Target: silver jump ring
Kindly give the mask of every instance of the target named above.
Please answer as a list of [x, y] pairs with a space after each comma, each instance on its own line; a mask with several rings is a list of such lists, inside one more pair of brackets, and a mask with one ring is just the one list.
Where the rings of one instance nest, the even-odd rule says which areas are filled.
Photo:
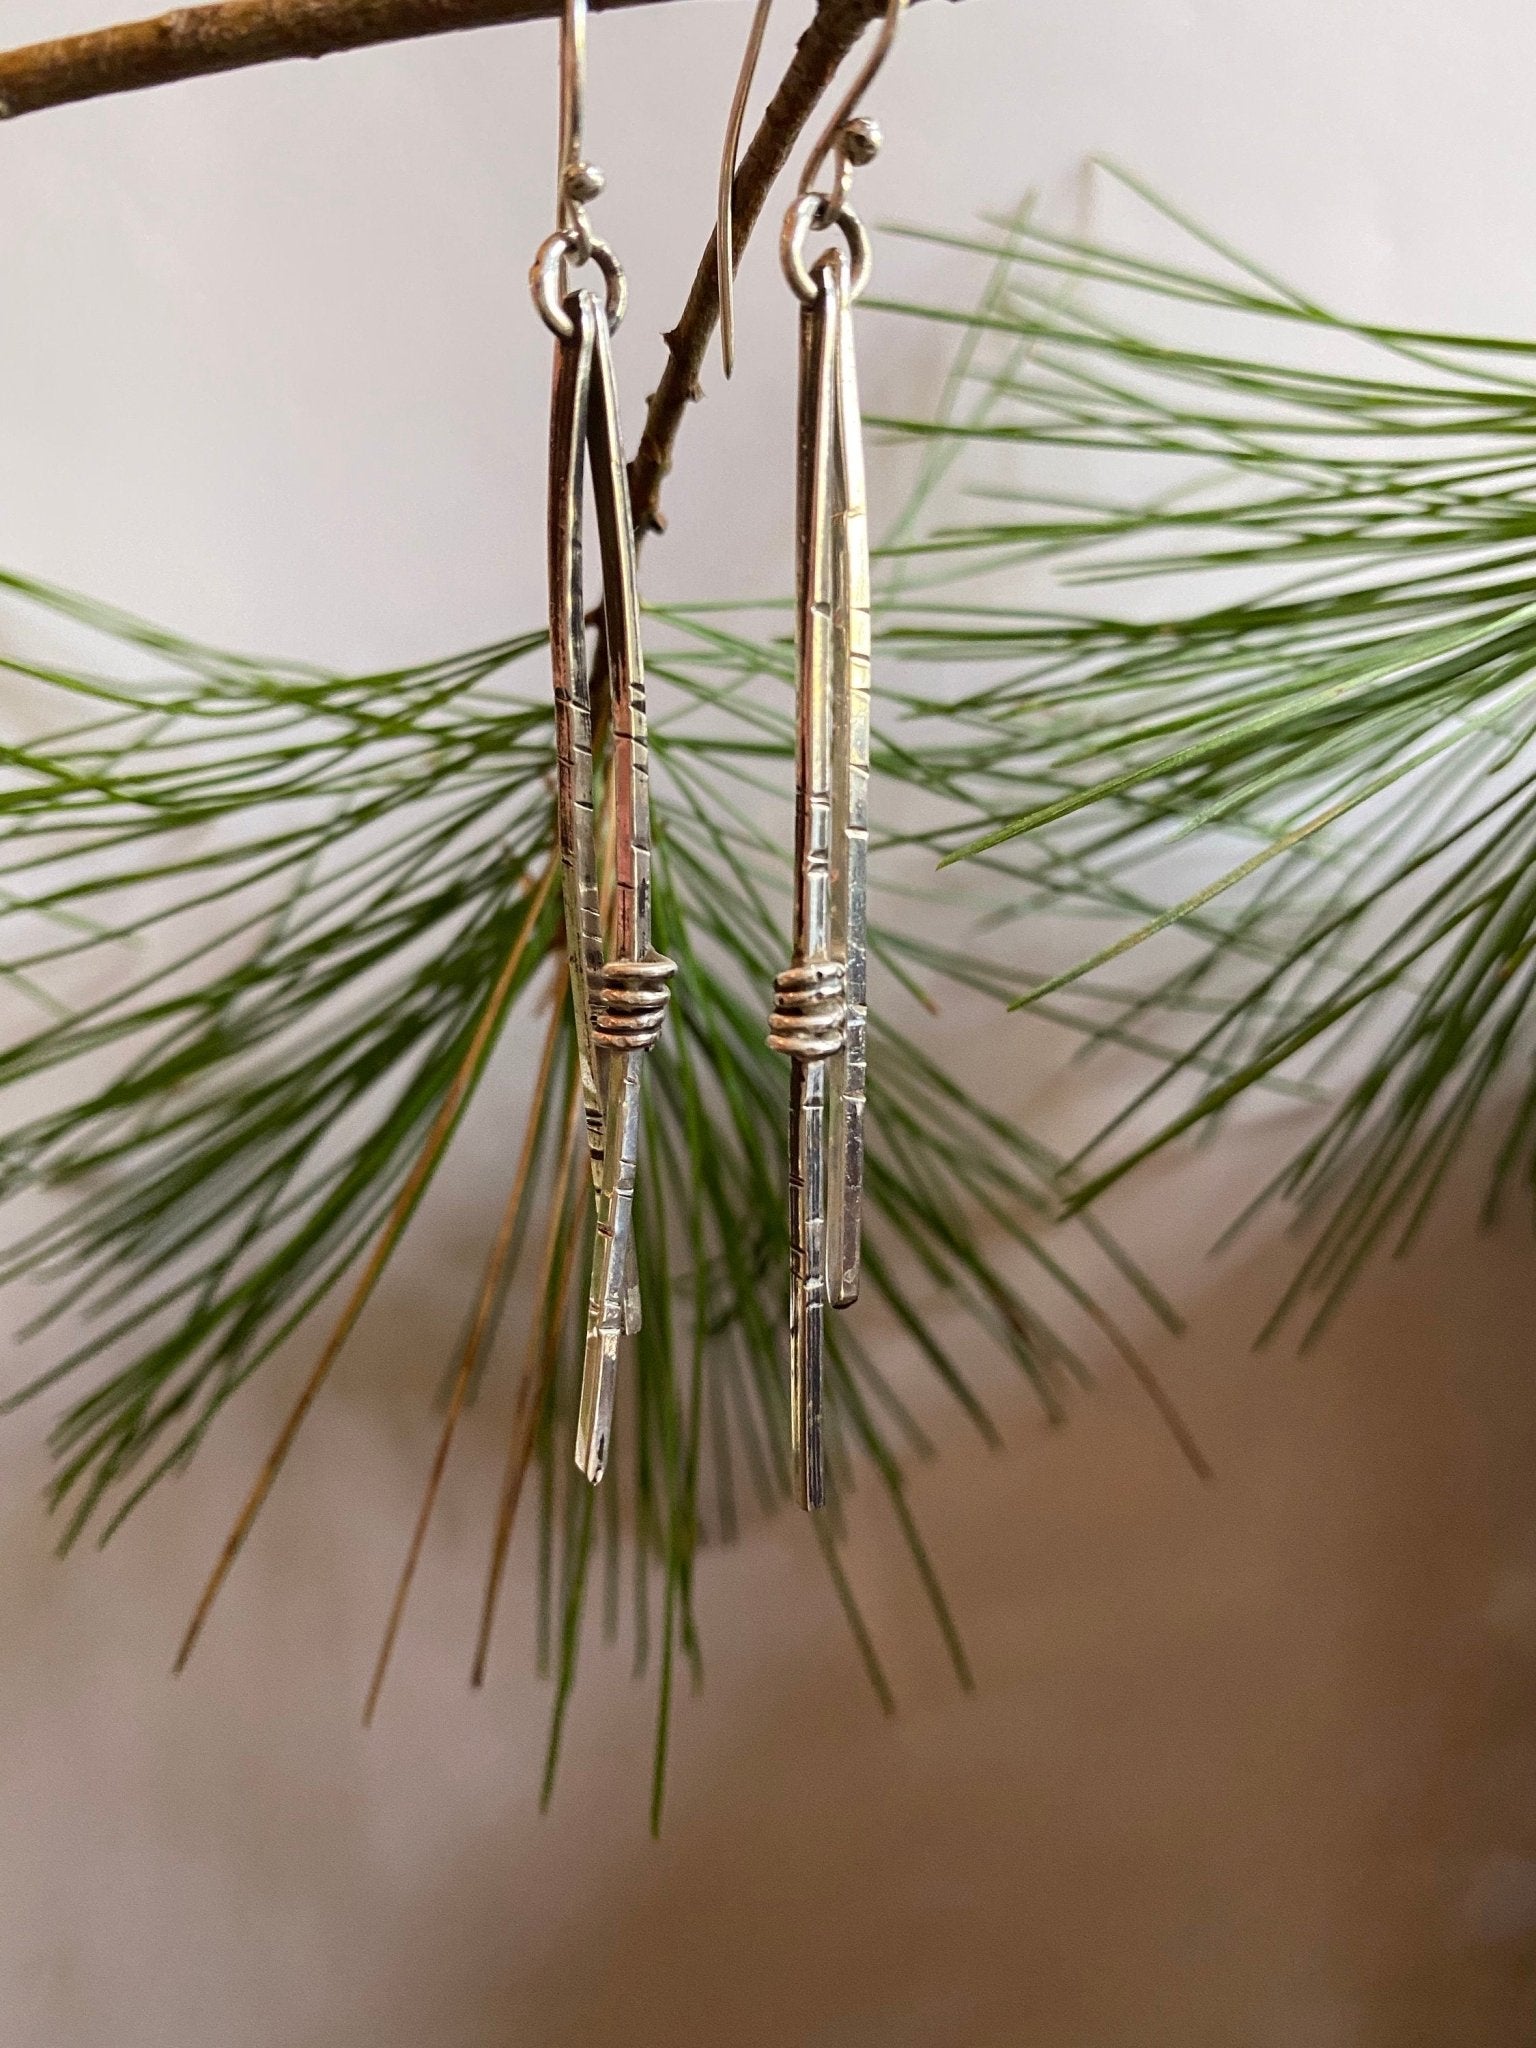
[[786, 277], [800, 300], [810, 304], [818, 294], [804, 256], [805, 239], [811, 230], [841, 230], [850, 260], [849, 302], [858, 300], [867, 285], [871, 264], [871, 252], [868, 237], [859, 217], [852, 207], [829, 200], [825, 194], [807, 193], [796, 200], [786, 216], [780, 244], [781, 258]]
[[540, 246], [528, 276], [535, 305], [547, 327], [561, 340], [570, 338], [575, 328], [564, 303], [569, 291], [565, 268], [572, 259], [592, 261], [601, 273], [605, 284], [605, 312], [610, 333], [615, 332], [623, 319], [627, 304], [627, 286], [623, 270], [609, 245], [594, 235], [588, 235], [584, 260], [581, 249], [582, 238], [576, 230], [568, 227], [556, 230]]

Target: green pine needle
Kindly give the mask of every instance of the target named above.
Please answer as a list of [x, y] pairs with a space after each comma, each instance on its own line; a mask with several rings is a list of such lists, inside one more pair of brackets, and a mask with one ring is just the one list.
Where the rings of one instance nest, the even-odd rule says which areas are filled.
[[[994, 737], [995, 760], [967, 778], [970, 818], [948, 821], [930, 842], [943, 860], [1008, 864], [1021, 890], [1012, 915], [1049, 902], [1110, 920], [1114, 937], [1066, 971], [1037, 975], [1025, 1001], [1068, 996], [1092, 1035], [1162, 1041], [1154, 1071], [1073, 1168], [1079, 1207], [1177, 1135], [1210, 1123], [1257, 1084], [1327, 1085], [1334, 1104], [1269, 1191], [1298, 1203], [1316, 1227], [1281, 1316], [1307, 1294], [1325, 1317], [1375, 1250], [1410, 1245], [1485, 1102], [1504, 1123], [1489, 1205], [1517, 1183], [1536, 1195], [1536, 1081], [1530, 1024], [1536, 956], [1536, 343], [1369, 324], [1339, 316], [1252, 265], [1116, 172], [1196, 246], [1185, 266], [1049, 233], [1025, 215], [947, 242], [982, 259], [991, 276], [978, 313], [911, 304], [887, 309], [956, 327], [970, 353], [965, 405], [937, 419], [887, 420], [888, 428], [960, 463], [969, 488], [956, 516], [901, 536], [912, 594], [890, 633], [913, 662], [983, 671], [954, 711]], [[1104, 971], [1144, 945], [1149, 969], [1138, 987], [1111, 984]]]
[[[790, 864], [762, 801], [786, 805], [793, 768], [792, 659], [782, 615], [678, 610], [654, 615], [655, 938], [679, 964], [668, 1028], [648, 1063], [637, 1252], [647, 1317], [627, 1363], [610, 1475], [598, 1505], [572, 1463], [589, 1224], [585, 1156], [567, 1141], [575, 1066], [559, 976], [558, 890], [552, 890], [552, 734], [541, 633], [386, 674], [353, 676], [229, 656], [24, 579], [3, 579], [16, 601], [155, 670], [131, 685], [74, 665], [4, 664], [41, 701], [43, 735], [5, 750], [4, 963], [32, 1021], [0, 1052], [0, 1089], [33, 1084], [0, 1143], [0, 1195], [26, 1207], [0, 1274], [47, 1290], [33, 1333], [74, 1331], [10, 1405], [48, 1390], [68, 1397], [52, 1435], [65, 1546], [91, 1528], [104, 1541], [162, 1476], [186, 1465], [228, 1400], [283, 1345], [319, 1343], [346, 1283], [364, 1269], [343, 1333], [449, 1149], [500, 1033], [557, 996], [557, 1038], [530, 1159], [484, 1281], [490, 1337], [515, 1288], [535, 1303], [517, 1363], [518, 1417], [488, 1569], [480, 1675], [524, 1477], [538, 1497], [538, 1657], [555, 1687], [544, 1796], [549, 1796], [585, 1634], [619, 1632], [627, 1552], [636, 1668], [654, 1668], [659, 1694], [651, 1813], [659, 1825], [677, 1661], [703, 1670], [693, 1586], [700, 1548], [739, 1526], [741, 1499], [787, 1499], [785, 1068], [764, 1044], [764, 996], [785, 953]], [[1073, 1245], [1173, 1324], [1163, 1301], [1091, 1220], [1056, 1244], [1055, 1159], [955, 1083], [881, 1005], [870, 1038], [867, 1301], [989, 1444], [998, 1441], [971, 1370], [988, 1353], [1013, 1363], [1054, 1414], [1086, 1371], [1053, 1319], [1089, 1315], [1135, 1358], [1076, 1273]], [[930, 1448], [892, 1368], [849, 1324], [833, 1332], [828, 1377], [831, 1512], [814, 1532], [877, 1699], [891, 1694], [838, 1552], [855, 1479], [872, 1474], [889, 1499], [960, 1683], [971, 1683], [964, 1651], [905, 1499], [903, 1461]], [[977, 786], [1011, 792], [1015, 773], [987, 731], [894, 681], [876, 756], [882, 815], [966, 816]], [[913, 886], [906, 832], [877, 849], [872, 957], [890, 986], [933, 1008], [945, 984], [1006, 1000], [1024, 987], [968, 930], [948, 947], [922, 935], [930, 885]], [[469, 1389], [502, 1360], [469, 1359], [448, 1331], [425, 1396], [456, 1356]], [[262, 1478], [211, 1586], [215, 1592], [275, 1474], [292, 1428]], [[949, 920], [988, 909], [968, 885], [948, 888]], [[935, 1332], [957, 1309], [970, 1325], [962, 1356]], [[906, 529], [939, 478], [921, 478]]]

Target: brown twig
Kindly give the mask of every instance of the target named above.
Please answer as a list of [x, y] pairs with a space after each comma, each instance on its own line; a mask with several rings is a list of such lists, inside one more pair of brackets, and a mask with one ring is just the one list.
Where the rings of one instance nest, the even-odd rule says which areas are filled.
[[[843, 61], [870, 22], [882, 14], [887, 0], [819, 0], [816, 16], [798, 42], [793, 59], [770, 100], [733, 180], [732, 231], [733, 259], [738, 264], [778, 175]], [[666, 530], [659, 499], [671, 467], [677, 438], [689, 407], [704, 397], [700, 373], [721, 312], [716, 243], [711, 231], [678, 322], [662, 336], [669, 352], [658, 384], [649, 397], [641, 437], [627, 469], [636, 542]], [[590, 614], [597, 631], [592, 668], [595, 747], [605, 743], [608, 711], [606, 621], [600, 604]]]
[[[289, 59], [314, 58], [367, 46], [557, 15], [562, 0], [220, 0], [220, 4], [181, 8], [166, 14], [0, 52], [0, 120], [96, 98]], [[733, 187], [734, 251], [739, 261], [779, 172], [842, 62], [870, 22], [884, 11], [885, 0], [821, 0], [740, 164]], [[700, 374], [720, 308], [713, 236], [707, 241], [682, 313], [665, 336], [669, 356], [647, 409], [644, 427], [629, 469], [636, 533], [661, 532], [660, 495], [687, 407], [701, 395]], [[652, 4], [652, 0], [589, 0], [600, 8]]]
[[[62, 105], [290, 59], [311, 59], [373, 45], [557, 15], [561, 0], [224, 0], [0, 52], [0, 118], [12, 118]], [[598, 8], [645, 4], [645, 0], [590, 0]]]
[[[557, 16], [562, 0], [219, 0], [0, 52], [0, 120], [69, 104], [282, 61], [318, 58], [370, 46]], [[601, 10], [647, 4], [654, 0], [589, 0]]]
[[[0, 120], [96, 98], [289, 59], [314, 58], [368, 46], [557, 15], [562, 0], [220, 0], [220, 4], [181, 8], [166, 14], [0, 52]], [[841, 63], [871, 21], [884, 11], [885, 0], [821, 0], [740, 164], [733, 187], [734, 251], [739, 260], [774, 182]], [[660, 495], [687, 407], [701, 395], [700, 375], [720, 307], [713, 236], [707, 242], [682, 313], [665, 337], [669, 356], [653, 395], [629, 471], [637, 533], [662, 531]], [[599, 8], [652, 4], [652, 0], [589, 0]]]
[[[287, 59], [312, 58], [371, 45], [559, 14], [561, 0], [225, 0], [0, 53], [0, 119], [62, 105]], [[740, 164], [733, 187], [734, 249], [738, 260], [794, 144], [846, 56], [886, 0], [821, 0]], [[687, 406], [701, 395], [700, 374], [720, 306], [713, 237], [707, 243], [681, 316], [664, 337], [669, 352], [629, 471], [637, 532], [662, 531], [660, 494]], [[650, 4], [650, 0], [591, 0], [602, 7]]]
[[[776, 178], [787, 162], [797, 140], [842, 63], [871, 21], [884, 12], [885, 0], [820, 0], [816, 15], [799, 40], [793, 58], [764, 111], [757, 130], [740, 163], [733, 185], [733, 252], [739, 262]], [[660, 490], [671, 467], [677, 436], [689, 405], [703, 396], [700, 378], [709, 344], [719, 318], [719, 287], [712, 231], [679, 320], [664, 336], [669, 356], [648, 406], [643, 430], [628, 471], [637, 534], [663, 531]]]

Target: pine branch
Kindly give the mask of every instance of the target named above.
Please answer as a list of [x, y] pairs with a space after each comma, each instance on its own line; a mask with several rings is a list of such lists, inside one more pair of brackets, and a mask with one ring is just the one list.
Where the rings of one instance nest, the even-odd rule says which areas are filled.
[[[1499, 1137], [1486, 1210], [1536, 1189], [1536, 341], [1373, 323], [1335, 313], [1216, 240], [1123, 173], [1113, 173], [1193, 238], [1194, 255], [1177, 263], [1055, 234], [1027, 217], [935, 239], [983, 258], [994, 282], [979, 314], [899, 307], [964, 331], [968, 412], [885, 424], [922, 439], [932, 460], [1022, 450], [1016, 474], [989, 474], [956, 523], [914, 533], [902, 546], [914, 595], [905, 619], [884, 618], [916, 661], [980, 665], [982, 679], [952, 711], [997, 737], [969, 826], [930, 840], [948, 858], [1005, 863], [1022, 885], [1011, 919], [1050, 896], [1113, 921], [1115, 937], [1031, 988], [1120, 1045], [1150, 1026], [1154, 1068], [1065, 1171], [1077, 1210], [1178, 1136], [1214, 1129], [1249, 1091], [1282, 1083], [1321, 1090], [1327, 1109], [1230, 1234], [1272, 1197], [1292, 1202], [1309, 1226], [1305, 1250], [1269, 1330], [1311, 1298], [1315, 1333], [1375, 1254], [1410, 1250], [1475, 1132]], [[1060, 595], [1044, 607], [1006, 590], [953, 601], [961, 577], [1012, 573], [1052, 564]], [[1066, 496], [1038, 469], [1043, 449], [1114, 454], [1117, 468]], [[945, 590], [943, 603], [924, 602], [922, 578]]]
[[[72, 1319], [75, 1341], [7, 1405], [90, 1372], [53, 1434], [65, 1545], [93, 1525], [104, 1541], [163, 1476], [186, 1465], [230, 1398], [362, 1264], [365, 1290], [397, 1236], [502, 1015], [530, 1017], [559, 921], [551, 898], [529, 930], [529, 902], [552, 858], [549, 727], [540, 632], [393, 674], [348, 677], [201, 648], [102, 608], [0, 574], [0, 587], [169, 666], [159, 683], [127, 686], [76, 668], [0, 661], [6, 674], [63, 695], [62, 725], [5, 750], [0, 970], [41, 1008], [37, 1025], [0, 1051], [0, 1086], [50, 1076], [53, 1102], [0, 1136], [0, 1195], [47, 1195], [37, 1226], [9, 1243], [0, 1278], [26, 1276], [51, 1291], [37, 1330]], [[599, 1520], [570, 1454], [581, 1355], [572, 1281], [588, 1252], [584, 1168], [561, 1137], [576, 1072], [569, 1008], [557, 1008], [553, 1085], [536, 1087], [521, 1167], [488, 1261], [386, 1636], [392, 1644], [456, 1427], [518, 1279], [535, 1286], [476, 1658], [480, 1675], [525, 1474], [537, 1494], [540, 1657], [556, 1679], [551, 1767], [578, 1659], [589, 1581], [601, 1575], [605, 1634], [618, 1634], [621, 1556], [633, 1556], [635, 1660], [657, 1671], [657, 1796], [678, 1659], [699, 1666], [693, 1583], [701, 1545], [735, 1532], [743, 1487], [768, 1509], [785, 1496], [782, 1282], [786, 1253], [782, 1074], [761, 1033], [761, 989], [783, 945], [786, 847], [751, 822], [765, 778], [785, 787], [794, 745], [790, 654], [776, 607], [764, 626], [712, 606], [652, 613], [648, 666], [668, 698], [650, 729], [657, 786], [656, 941], [679, 965], [676, 1029], [656, 1048], [646, 1097], [646, 1185], [678, 1196], [637, 1206], [637, 1254], [646, 1301], [623, 1439]], [[1055, 1240], [1055, 1159], [967, 1093], [882, 1013], [872, 1050], [867, 1265], [871, 1298], [988, 1443], [997, 1436], [967, 1372], [979, 1353], [1020, 1370], [1053, 1417], [1087, 1372], [1048, 1306], [1094, 1326], [1132, 1366], [1190, 1456], [1187, 1434], [1074, 1267], [1086, 1254], [1173, 1327], [1172, 1314], [1089, 1217]], [[1016, 806], [1035, 741], [954, 701], [949, 680], [897, 679], [916, 597], [903, 562], [880, 563], [884, 722], [875, 742], [877, 776], [923, 803], [922, 844]], [[874, 1350], [852, 1329], [834, 1334], [827, 1412], [839, 1501], [867, 1471], [887, 1493], [962, 1684], [966, 1662], [902, 1495], [902, 1458], [933, 1450]], [[999, 854], [962, 946], [940, 947], [883, 920], [871, 928], [871, 955], [923, 1009], [944, 984], [1008, 1001], [1030, 985], [979, 944], [1015, 856]], [[833, 48], [812, 29], [737, 181], [742, 238]], [[67, 1003], [75, 966], [156, 930], [155, 952], [84, 1009]], [[876, 1692], [890, 1695], [839, 1558], [839, 1521], [815, 1532]], [[939, 465], [926, 467], [895, 530], [917, 540]], [[702, 352], [716, 312], [707, 263], [686, 321]], [[933, 1326], [937, 1304], [965, 1320], [964, 1368]], [[686, 405], [656, 397], [664, 451]], [[256, 1488], [258, 1505], [293, 1434], [288, 1428]], [[653, 509], [664, 458], [636, 493]], [[901, 858], [903, 834], [873, 849]]]

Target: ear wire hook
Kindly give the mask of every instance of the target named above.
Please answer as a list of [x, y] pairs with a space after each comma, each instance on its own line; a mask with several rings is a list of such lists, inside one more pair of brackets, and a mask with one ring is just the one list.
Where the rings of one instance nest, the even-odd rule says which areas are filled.
[[798, 184], [798, 196], [803, 199], [812, 193], [818, 175], [829, 154], [835, 159], [836, 183], [833, 192], [821, 195], [824, 209], [820, 225], [829, 225], [846, 202], [853, 169], [871, 161], [881, 145], [880, 129], [871, 119], [857, 117], [857, 109], [887, 59], [909, 0], [888, 0], [878, 37], [866, 61], [812, 151]]
[[[835, 191], [821, 195], [822, 224], [829, 225], [846, 202], [853, 168], [871, 161], [881, 145], [880, 131], [873, 121], [855, 118], [857, 108], [886, 60], [908, 0], [888, 0], [879, 36], [869, 56], [813, 150], [799, 181], [799, 197], [808, 196], [829, 153], [836, 158]], [[723, 366], [727, 379], [733, 372], [735, 352], [734, 290], [735, 276], [733, 193], [741, 130], [773, 0], [757, 0], [743, 61], [730, 108], [721, 159], [717, 205], [716, 256]]]
[[585, 93], [587, 0], [563, 0], [559, 59], [560, 117], [556, 227], [570, 237], [571, 254], [581, 263], [589, 260], [595, 238], [584, 205], [601, 194], [605, 182], [602, 170], [584, 160], [582, 152]]
[[732, 375], [735, 355], [734, 298], [735, 255], [734, 244], [733, 193], [741, 130], [773, 0], [757, 0], [743, 61], [730, 108], [720, 164], [717, 211], [716, 254], [723, 367], [727, 379]]
[[530, 272], [530, 286], [541, 317], [557, 337], [568, 340], [575, 331], [566, 304], [568, 267], [594, 262], [604, 277], [607, 322], [611, 332], [616, 330], [625, 313], [627, 293], [623, 270], [613, 252], [592, 227], [585, 205], [605, 189], [604, 173], [582, 155], [585, 91], [587, 0], [563, 0], [559, 61], [559, 126], [556, 227], [539, 248]]

